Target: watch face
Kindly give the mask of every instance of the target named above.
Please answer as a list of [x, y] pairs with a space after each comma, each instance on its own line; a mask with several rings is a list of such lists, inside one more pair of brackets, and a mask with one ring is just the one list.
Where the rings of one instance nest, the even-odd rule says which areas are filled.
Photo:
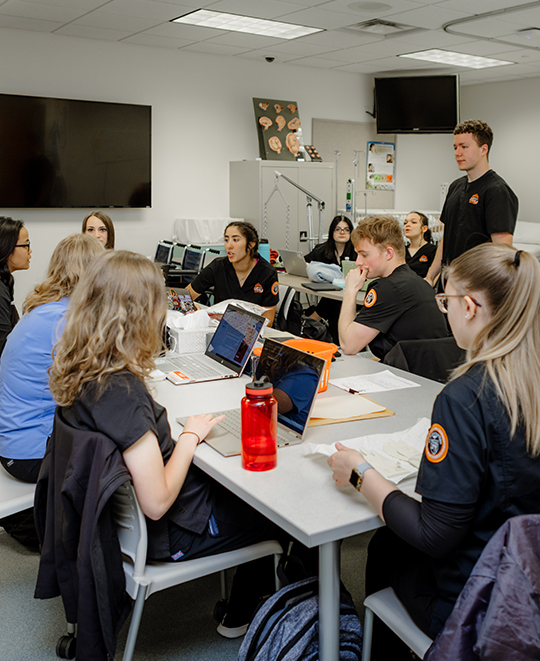
[[360, 474], [355, 470], [357, 469], [353, 469], [351, 473], [350, 480], [349, 480], [353, 487], [357, 489], [361, 486], [362, 482], [362, 478]]

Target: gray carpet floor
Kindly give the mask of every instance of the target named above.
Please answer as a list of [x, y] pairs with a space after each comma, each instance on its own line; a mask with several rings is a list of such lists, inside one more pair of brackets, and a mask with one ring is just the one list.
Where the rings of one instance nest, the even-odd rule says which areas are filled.
[[[146, 602], [133, 661], [235, 661], [242, 639], [226, 640], [216, 633], [216, 624], [212, 616], [214, 604], [220, 597], [219, 575], [214, 575], [152, 595]], [[60, 598], [44, 601], [34, 600], [33, 595], [39, 560], [39, 555], [27, 551], [0, 528], [0, 660], [5, 661], [55, 661], [55, 649], [58, 638], [65, 632], [65, 618]], [[367, 544], [372, 534], [364, 534], [344, 541], [342, 548], [342, 580], [352, 596], [363, 622], [364, 574]], [[129, 620], [124, 626], [120, 635], [116, 658], [121, 660], [129, 624]]]

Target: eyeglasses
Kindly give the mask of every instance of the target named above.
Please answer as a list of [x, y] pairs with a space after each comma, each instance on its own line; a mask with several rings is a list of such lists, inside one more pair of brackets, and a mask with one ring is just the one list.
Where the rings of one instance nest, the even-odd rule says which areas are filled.
[[28, 252], [29, 250], [30, 252], [30, 242], [26, 243], [28, 244], [19, 244], [14, 247], [16, 248], [20, 247], [22, 248], [26, 248]]
[[465, 298], [467, 295], [475, 305], [482, 308], [481, 304], [468, 294], [464, 295], [452, 295], [441, 293], [435, 296], [437, 303], [439, 308], [442, 313], [447, 314], [448, 312], [448, 299], [453, 297], [460, 298]]
[[336, 227], [334, 231], [337, 232], [347, 234], [351, 233], [349, 228], [342, 228]]

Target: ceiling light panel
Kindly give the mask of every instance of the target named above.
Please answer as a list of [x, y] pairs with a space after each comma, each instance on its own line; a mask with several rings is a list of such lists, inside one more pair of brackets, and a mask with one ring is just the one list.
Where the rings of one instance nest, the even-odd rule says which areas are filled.
[[399, 55], [399, 57], [408, 58], [448, 65], [459, 66], [474, 69], [482, 69], [507, 65], [514, 64], [514, 62], [484, 57], [439, 49], [432, 49]]
[[292, 39], [324, 31], [322, 29], [263, 19], [205, 10], [199, 10], [172, 20], [171, 22], [194, 25], [210, 28], [259, 35], [281, 39]]

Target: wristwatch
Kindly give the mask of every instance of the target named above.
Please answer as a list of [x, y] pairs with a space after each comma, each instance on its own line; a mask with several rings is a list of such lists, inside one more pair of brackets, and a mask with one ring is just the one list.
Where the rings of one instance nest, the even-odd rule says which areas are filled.
[[365, 472], [369, 469], [374, 467], [366, 461], [358, 466], [352, 469], [351, 475], [349, 480], [353, 487], [359, 491], [360, 491], [363, 483]]

